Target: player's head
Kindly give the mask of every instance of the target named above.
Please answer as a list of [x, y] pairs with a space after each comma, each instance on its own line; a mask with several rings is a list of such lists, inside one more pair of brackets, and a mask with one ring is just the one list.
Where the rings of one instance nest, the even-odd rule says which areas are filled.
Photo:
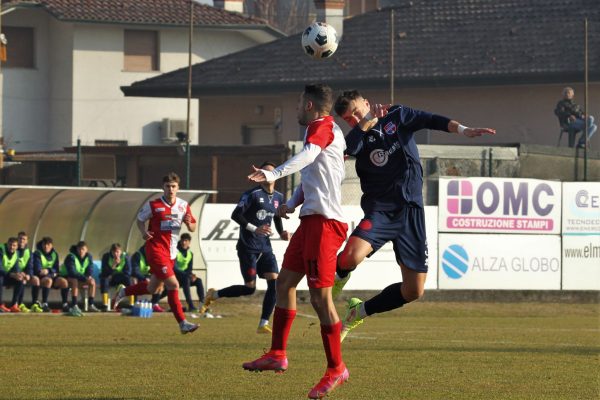
[[26, 247], [28, 243], [28, 237], [26, 233], [27, 232], [22, 231], [20, 232], [19, 232], [17, 237], [18, 239], [18, 247], [22, 249]]
[[119, 243], [114, 243], [111, 245], [110, 252], [115, 259], [120, 257], [122, 253], [123, 252], [122, 247]]
[[164, 176], [162, 180], [163, 182], [163, 188], [165, 197], [169, 199], [173, 199], [176, 195], [176, 194], [179, 189], [180, 178], [176, 173], [172, 172]]
[[311, 84], [306, 86], [300, 97], [297, 108], [297, 116], [299, 124], [305, 126], [313, 120], [325, 116], [329, 115], [333, 104], [333, 90], [328, 86], [324, 84]]
[[50, 237], [43, 237], [41, 241], [41, 246], [43, 250], [45, 253], [49, 253], [53, 248], [53, 239]]
[[79, 258], [84, 258], [88, 251], [88, 247], [86, 242], [84, 241], [79, 241], [76, 245], [77, 255], [78, 253]]
[[341, 93], [336, 100], [334, 107], [335, 113], [343, 119], [349, 126], [353, 127], [370, 112], [370, 105], [367, 99], [366, 99], [356, 90], [349, 90]]
[[180, 237], [180, 241], [179, 243], [182, 248], [187, 249], [190, 247], [191, 241], [191, 235], [188, 233], [182, 233]]
[[563, 90], [563, 98], [566, 99], [572, 99], [574, 96], [574, 90], [570, 87], [565, 87]]
[[7, 242], [7, 248], [10, 253], [13, 253], [17, 250], [18, 246], [18, 239], [15, 237], [10, 237]]

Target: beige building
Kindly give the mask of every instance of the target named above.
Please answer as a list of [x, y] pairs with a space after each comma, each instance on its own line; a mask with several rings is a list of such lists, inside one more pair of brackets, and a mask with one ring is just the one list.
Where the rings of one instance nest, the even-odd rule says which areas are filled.
[[[1, 124], [5, 147], [23, 151], [59, 150], [75, 144], [79, 138], [84, 145], [118, 144], [141, 145], [155, 145], [173, 140], [174, 132], [184, 129], [187, 111], [185, 99], [128, 98], [123, 96], [118, 87], [185, 67], [188, 63], [188, 33], [190, 6], [187, 0], [144, 1], [123, 0], [118, 2], [62, 0], [14, 1], [2, 4], [2, 31], [8, 39], [8, 61], [2, 65]], [[194, 28], [192, 62], [198, 63], [232, 53], [284, 36], [261, 21], [222, 8], [238, 6], [236, 1], [220, 2], [221, 8], [200, 4], [194, 6]], [[192, 127], [197, 127], [198, 119], [195, 112], [191, 116]], [[192, 129], [191, 143], [199, 143]], [[198, 110], [198, 100], [193, 100], [193, 110]]]

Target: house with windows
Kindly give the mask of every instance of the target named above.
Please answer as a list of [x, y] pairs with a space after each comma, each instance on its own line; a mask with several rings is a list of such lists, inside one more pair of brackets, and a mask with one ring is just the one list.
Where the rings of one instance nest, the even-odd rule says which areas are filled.
[[[277, 144], [302, 138], [303, 130], [297, 126], [295, 110], [299, 93], [307, 82], [324, 81], [338, 90], [357, 88], [372, 102], [401, 104], [446, 115], [471, 126], [487, 126], [497, 129], [498, 135], [477, 139], [477, 144], [484, 145], [517, 143], [556, 146], [560, 130], [554, 109], [565, 85], [575, 88], [575, 101], [584, 105], [584, 19], [589, 20], [589, 114], [600, 119], [600, 25], [600, 8], [596, 2], [585, 0], [528, 0], [524, 1], [456, 0], [452, 1], [398, 1], [391, 7], [377, 9], [343, 20], [343, 34], [336, 53], [326, 60], [314, 60], [304, 55], [300, 48], [301, 34], [293, 35], [246, 50], [193, 66], [193, 96], [199, 99], [200, 145]], [[122, 88], [126, 96], [183, 97], [187, 68], [138, 82]], [[416, 136], [419, 144], [474, 144], [474, 140], [433, 132], [424, 132]], [[315, 1], [315, 5], [324, 7], [324, 19], [338, 15], [331, 6], [338, 5], [347, 12], [343, 2]], [[593, 149], [600, 148], [600, 133], [591, 140]], [[348, 2], [365, 7], [366, 2]]]
[[[240, 14], [242, 0], [213, 2], [214, 6], [182, 0], [29, 0], [11, 1], [3, 0], [1, 10], [1, 30], [8, 42], [6, 62], [2, 63], [0, 93], [0, 124], [5, 148], [14, 148], [18, 152], [59, 150], [76, 144], [78, 139], [86, 146], [107, 145], [158, 145], [176, 140], [175, 134], [186, 129], [187, 100], [134, 97], [124, 97], [119, 87], [186, 67], [188, 63], [189, 29], [191, 16], [193, 28], [191, 56], [194, 64], [226, 55], [283, 37], [282, 33], [266, 24], [263, 20]], [[198, 100], [192, 101], [190, 140], [192, 144], [198, 143]]]

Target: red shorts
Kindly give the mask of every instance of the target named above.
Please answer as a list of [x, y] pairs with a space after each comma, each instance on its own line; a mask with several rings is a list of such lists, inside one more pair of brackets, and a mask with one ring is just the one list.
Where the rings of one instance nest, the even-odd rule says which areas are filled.
[[301, 218], [300, 226], [293, 235], [285, 253], [282, 268], [295, 272], [306, 274], [308, 286], [313, 288], [333, 287], [337, 261], [337, 252], [345, 240], [348, 227], [345, 223], [331, 219], [327, 219], [321, 215], [310, 215]]
[[150, 272], [154, 275], [160, 280], [164, 280], [174, 275], [174, 260], [170, 260], [167, 264], [164, 260], [155, 260], [148, 257], [148, 262], [150, 266]]

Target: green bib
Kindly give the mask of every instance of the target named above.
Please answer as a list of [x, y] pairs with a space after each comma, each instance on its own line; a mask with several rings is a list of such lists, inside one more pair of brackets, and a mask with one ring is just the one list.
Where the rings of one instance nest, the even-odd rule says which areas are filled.
[[176, 257], [175, 267], [179, 270], [181, 271], [185, 271], [189, 268], [189, 264], [192, 258], [192, 254], [190, 250], [187, 251], [187, 255], [185, 258], [183, 255], [179, 250]]
[[18, 267], [20, 271], [24, 271], [28, 263], [31, 256], [31, 253], [29, 249], [25, 248], [24, 252], [23, 250], [23, 254], [18, 260]]
[[17, 252], [13, 253], [13, 255], [9, 258], [6, 251], [4, 251], [3, 254], [3, 268], [5, 272], [8, 272], [17, 264], [18, 258]]
[[[119, 265], [113, 270], [119, 273], [122, 273], [126, 263], [126, 254], [124, 251], [121, 256], [121, 259]], [[112, 266], [114, 261], [114, 259], [111, 252], [111, 254], [109, 256], [109, 265]]]
[[147, 262], [145, 257], [143, 253], [139, 252], [138, 253], [140, 256], [139, 266], [140, 272], [143, 275], [148, 275], [150, 270], [150, 266]]
[[[89, 264], [89, 258], [86, 256], [84, 260], [83, 265], [80, 261], [76, 255], [72, 253], [71, 253], [66, 257], [73, 257], [75, 264], [75, 268], [76, 272], [83, 275], [87, 269], [87, 268]], [[64, 264], [60, 266], [59, 275], [64, 277], [68, 275], [67, 269], [65, 264]]]

